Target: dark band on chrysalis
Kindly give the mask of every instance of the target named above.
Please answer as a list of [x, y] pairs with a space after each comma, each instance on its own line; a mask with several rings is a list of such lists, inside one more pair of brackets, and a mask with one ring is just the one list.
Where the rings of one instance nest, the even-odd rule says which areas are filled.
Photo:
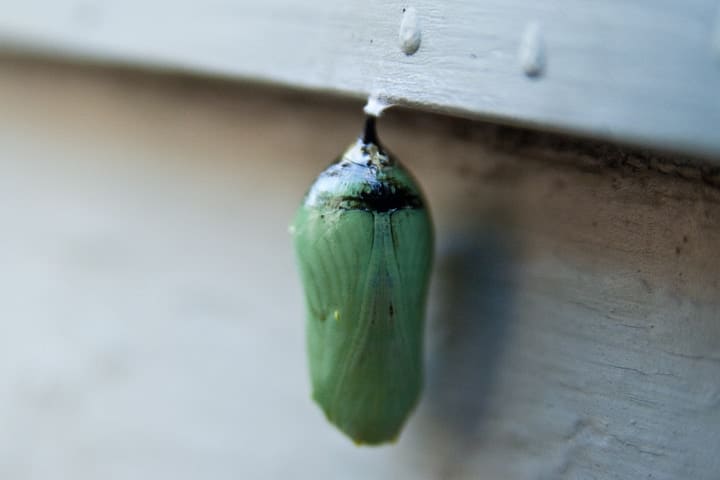
[[404, 187], [398, 186], [391, 183], [377, 183], [367, 192], [361, 192], [358, 196], [352, 197], [343, 197], [339, 198], [338, 208], [350, 210], [354, 209], [380, 213], [404, 209], [419, 209], [423, 207], [421, 198]]
[[334, 193], [319, 193], [313, 206], [331, 209], [350, 210], [363, 210], [373, 212], [385, 212], [403, 209], [416, 209], [423, 208], [423, 201], [417, 192], [393, 178], [387, 178], [380, 180], [375, 178], [375, 169], [371, 166], [349, 162], [338, 164], [334, 164], [321, 174], [319, 178], [328, 177], [335, 179], [345, 177], [353, 176], [364, 179], [364, 189], [347, 195], [338, 196]]

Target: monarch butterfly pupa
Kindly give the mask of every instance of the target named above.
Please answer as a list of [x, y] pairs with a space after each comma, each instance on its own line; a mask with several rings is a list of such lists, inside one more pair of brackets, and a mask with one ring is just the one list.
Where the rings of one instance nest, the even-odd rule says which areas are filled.
[[412, 177], [378, 141], [375, 130], [375, 118], [368, 115], [363, 136], [350, 146], [338, 161], [322, 172], [308, 192], [294, 219], [291, 230], [305, 294], [307, 347], [313, 396], [329, 420], [358, 444], [379, 444], [394, 441], [419, 398], [423, 376], [422, 359], [425, 304], [433, 251], [433, 229], [424, 199]]

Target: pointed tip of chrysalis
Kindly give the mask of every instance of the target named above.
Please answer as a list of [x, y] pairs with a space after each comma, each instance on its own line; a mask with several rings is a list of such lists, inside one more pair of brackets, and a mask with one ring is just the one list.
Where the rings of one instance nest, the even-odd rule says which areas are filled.
[[362, 133], [355, 144], [351, 146], [348, 152], [355, 151], [361, 163], [374, 164], [377, 166], [385, 166], [393, 164], [394, 160], [381, 143], [378, 137], [376, 129], [376, 123], [377, 117], [368, 114], [365, 118], [365, 125]]
[[377, 136], [376, 125], [376, 117], [370, 115], [366, 115], [365, 124], [362, 139], [363, 143], [368, 144], [374, 144], [379, 146], [379, 141]]
[[381, 155], [376, 160], [381, 164], [387, 164], [391, 163], [391, 159], [382, 145], [379, 140], [376, 129], [376, 117], [370, 115], [366, 115], [365, 124], [363, 132], [359, 140], [361, 149], [365, 154], [376, 155], [374, 156]]

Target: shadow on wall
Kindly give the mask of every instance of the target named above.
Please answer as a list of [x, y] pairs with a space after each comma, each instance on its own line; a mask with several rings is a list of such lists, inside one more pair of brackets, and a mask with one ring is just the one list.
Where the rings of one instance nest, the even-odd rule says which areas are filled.
[[428, 324], [429, 344], [424, 403], [421, 416], [417, 418], [421, 442], [428, 442], [423, 450], [432, 452], [440, 477], [447, 478], [459, 473], [463, 467], [463, 460], [472, 445], [482, 441], [484, 426], [489, 419], [487, 401], [492, 395], [499, 358], [503, 352], [513, 315], [513, 307], [515, 292], [513, 243], [505, 220], [501, 226], [494, 220], [502, 217], [495, 214], [478, 220], [472, 230], [453, 234], [439, 252], [434, 275], [435, 289], [435, 303]]

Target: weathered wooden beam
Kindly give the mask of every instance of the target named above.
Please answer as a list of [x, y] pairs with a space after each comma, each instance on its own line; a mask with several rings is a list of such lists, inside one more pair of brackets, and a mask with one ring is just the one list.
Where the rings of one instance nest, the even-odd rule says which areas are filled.
[[[262, 2], [219, 0], [199, 2], [159, 0], [17, 0], [1, 2], [0, 35], [5, 45], [102, 61], [190, 71], [363, 96], [375, 90], [398, 101], [426, 109], [572, 131], [602, 137], [714, 156], [720, 154], [720, 27], [716, 24], [718, 5], [715, 0], [612, 0], [600, 2], [508, 0], [473, 1], [465, 0], [403, 2], [399, 1], [269, 0]], [[400, 47], [399, 30], [406, 7], [414, 11], [421, 40], [418, 51], [408, 56]]]

